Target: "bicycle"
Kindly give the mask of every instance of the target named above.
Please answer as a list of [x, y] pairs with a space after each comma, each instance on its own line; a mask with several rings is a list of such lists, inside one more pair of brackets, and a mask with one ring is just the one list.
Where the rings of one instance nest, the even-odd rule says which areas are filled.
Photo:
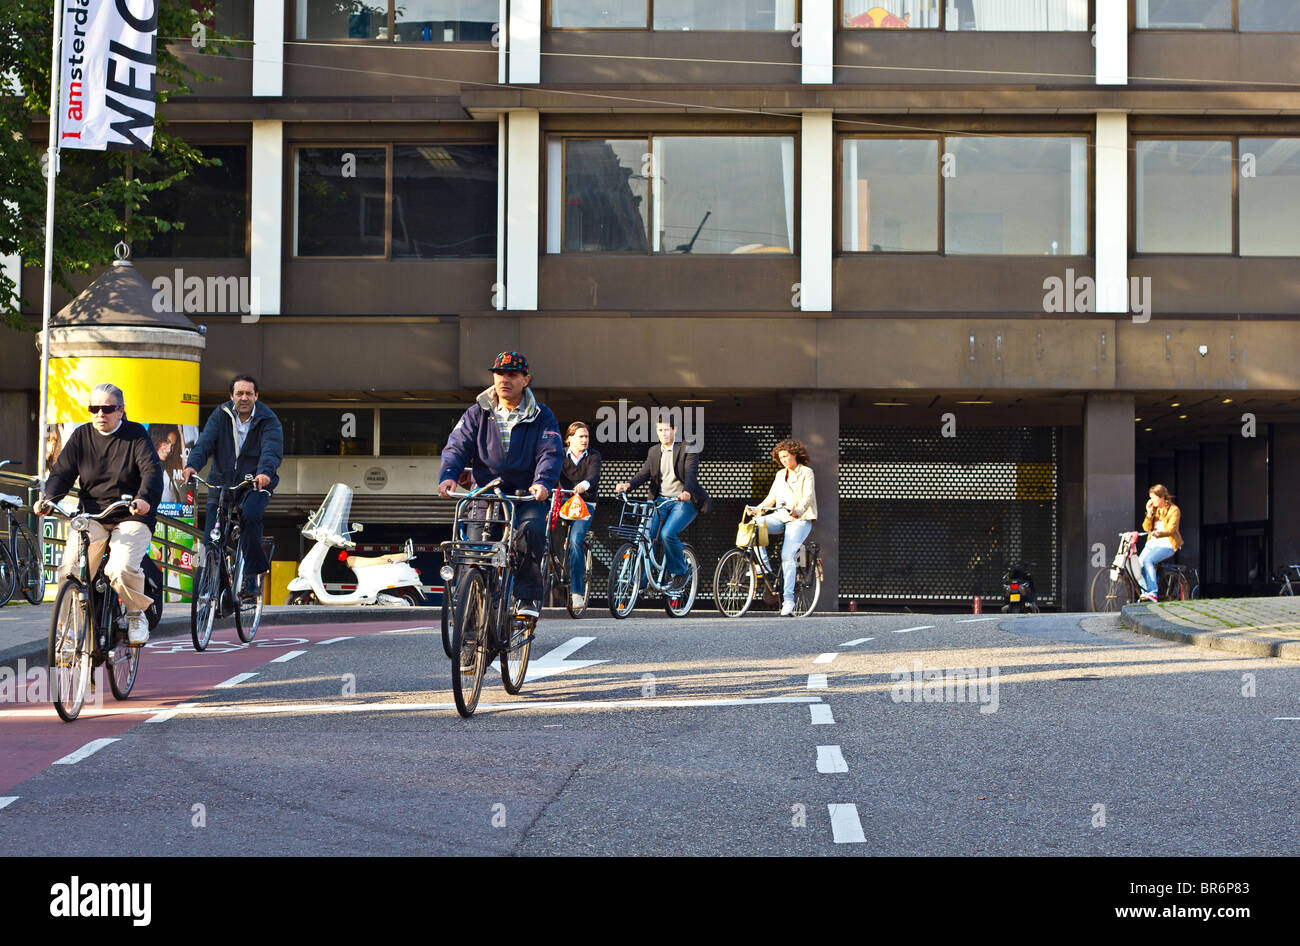
[[696, 597], [699, 577], [698, 561], [692, 546], [683, 543], [682, 548], [688, 568], [689, 580], [685, 589], [675, 595], [668, 592], [665, 577], [667, 555], [658, 536], [661, 524], [658, 504], [653, 500], [630, 500], [625, 492], [619, 492], [623, 504], [618, 525], [609, 527], [610, 536], [626, 540], [615, 553], [610, 567], [609, 590], [609, 609], [615, 618], [622, 619], [631, 614], [643, 585], [649, 593], [665, 593], [665, 609], [671, 617], [684, 617], [689, 613]]
[[[1099, 612], [1112, 612], [1137, 601], [1141, 593], [1142, 584], [1138, 572], [1137, 538], [1151, 534], [1147, 532], [1128, 531], [1119, 533], [1120, 541], [1109, 571], [1099, 571], [1091, 583], [1090, 600], [1093, 610]], [[1158, 574], [1157, 586], [1162, 594], [1161, 600], [1187, 600], [1193, 596], [1193, 587], [1188, 577], [1188, 571], [1195, 575], [1195, 568], [1175, 564], [1167, 565], [1162, 563], [1157, 566]], [[1158, 576], [1163, 571], [1163, 580]]]
[[[24, 598], [32, 605], [40, 604], [44, 598], [46, 581], [40, 545], [31, 532], [16, 516], [16, 511], [26, 506], [23, 499], [15, 495], [0, 493], [0, 511], [7, 519], [6, 539], [0, 542], [0, 607], [5, 606], [20, 589]], [[2, 460], [0, 468], [13, 461]]]
[[[727, 617], [739, 617], [746, 613], [756, 598], [760, 579], [763, 586], [761, 595], [765, 604], [775, 607], [781, 604], [784, 585], [784, 561], [775, 569], [758, 553], [758, 529], [754, 528], [747, 544], [729, 549], [718, 561], [712, 581], [716, 608]], [[805, 540], [798, 554], [794, 595], [794, 616], [802, 617], [812, 612], [819, 600], [823, 571], [819, 543]], [[755, 524], [762, 514], [749, 514]]]
[[[244, 582], [244, 558], [239, 542], [241, 531], [241, 508], [237, 498], [239, 491], [254, 484], [253, 474], [246, 475], [243, 482], [234, 487], [220, 486], [208, 482], [196, 473], [194, 478], [208, 487], [219, 489], [217, 523], [209, 524], [208, 541], [204, 545], [201, 562], [195, 570], [191, 600], [191, 632], [194, 648], [201, 653], [207, 647], [217, 620], [233, 615], [238, 638], [246, 644], [253, 640], [260, 624], [267, 573], [260, 573], [255, 580], [255, 594], [246, 598], [242, 593]], [[263, 545], [270, 555], [274, 545], [264, 538]]]
[[590, 542], [586, 543], [584, 551], [585, 579], [581, 607], [574, 607], [570, 588], [569, 543], [572, 532], [572, 522], [569, 523], [562, 542], [557, 545], [556, 538], [561, 506], [566, 498], [576, 495], [574, 491], [557, 488], [554, 492], [547, 521], [547, 549], [544, 561], [544, 585], [543, 602], [549, 604], [553, 593], [561, 593], [565, 600], [565, 606], [571, 618], [578, 619], [586, 612], [591, 586], [593, 558]]
[[1300, 564], [1293, 564], [1282, 567], [1274, 576], [1274, 581], [1280, 583], [1279, 596], [1293, 596], [1300, 592]]
[[71, 530], [79, 533], [78, 574], [62, 580], [56, 593], [47, 643], [47, 662], [54, 705], [60, 717], [68, 723], [76, 719], [83, 707], [88, 685], [93, 690], [93, 672], [102, 665], [107, 665], [110, 688], [116, 700], [124, 700], [129, 696], [137, 675], [142, 647], [129, 644], [125, 629], [118, 626], [123, 613], [120, 601], [102, 572], [110, 554], [107, 545], [92, 579], [88, 559], [90, 520], [100, 520], [121, 507], [129, 507], [134, 500], [128, 495], [96, 514], [80, 512], [71, 515], [55, 506], [52, 514], [69, 519]]
[[[512, 607], [515, 574], [523, 554], [517, 547], [518, 503], [538, 501], [526, 494], [508, 496], [501, 492], [500, 477], [472, 491], [452, 491], [450, 495], [459, 499], [453, 523], [453, 539], [441, 544], [445, 562], [440, 573], [451, 594], [449, 609], [453, 697], [458, 713], [465, 719], [475, 712], [487, 666], [499, 656], [503, 686], [511, 696], [520, 693], [526, 676], [537, 619], [515, 615]], [[499, 530], [500, 539], [490, 537]]]

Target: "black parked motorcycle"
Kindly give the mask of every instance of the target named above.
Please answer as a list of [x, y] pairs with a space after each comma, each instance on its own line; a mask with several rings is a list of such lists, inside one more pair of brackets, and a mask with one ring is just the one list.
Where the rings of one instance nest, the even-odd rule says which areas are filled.
[[1003, 613], [1039, 613], [1032, 576], [1029, 572], [1029, 567], [1037, 563], [1033, 561], [1015, 561], [1009, 566], [1003, 577], [1004, 592], [1007, 602], [1001, 609]]

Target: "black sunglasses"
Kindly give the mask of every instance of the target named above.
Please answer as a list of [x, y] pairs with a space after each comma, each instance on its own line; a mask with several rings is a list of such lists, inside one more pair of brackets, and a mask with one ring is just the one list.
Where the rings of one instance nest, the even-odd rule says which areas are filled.
[[88, 410], [90, 413], [95, 414], [102, 412], [109, 414], [114, 413], [120, 409], [119, 405], [110, 404], [106, 405], [89, 405]]

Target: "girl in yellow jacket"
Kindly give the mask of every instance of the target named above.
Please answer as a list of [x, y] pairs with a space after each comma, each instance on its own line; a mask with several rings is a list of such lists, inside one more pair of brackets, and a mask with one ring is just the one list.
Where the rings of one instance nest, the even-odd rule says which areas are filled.
[[1157, 587], [1156, 565], [1172, 556], [1184, 544], [1179, 531], [1180, 509], [1172, 503], [1172, 496], [1163, 485], [1155, 484], [1149, 490], [1149, 498], [1146, 506], [1143, 530], [1150, 533], [1139, 559], [1143, 590], [1140, 600], [1157, 601]]

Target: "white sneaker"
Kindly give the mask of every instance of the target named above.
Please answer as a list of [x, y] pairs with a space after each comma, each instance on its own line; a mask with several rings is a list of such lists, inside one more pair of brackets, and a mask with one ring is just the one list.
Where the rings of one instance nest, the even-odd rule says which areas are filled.
[[131, 646], [141, 646], [149, 640], [149, 630], [146, 615], [141, 611], [127, 613], [128, 641]]
[[780, 616], [792, 616], [794, 612], [794, 605], [793, 601], [788, 601], [783, 601], [780, 613]]
[[571, 604], [574, 609], [580, 609], [584, 607], [585, 603], [585, 596], [578, 594], [571, 594]]

